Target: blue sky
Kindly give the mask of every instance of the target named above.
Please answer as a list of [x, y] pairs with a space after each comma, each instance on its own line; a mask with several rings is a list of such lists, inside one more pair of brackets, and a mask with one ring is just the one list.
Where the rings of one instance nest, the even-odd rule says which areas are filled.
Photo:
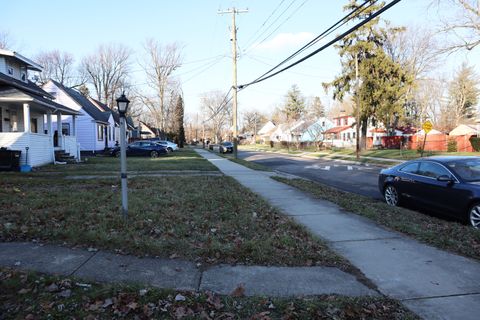
[[[0, 22], [0, 30], [8, 32], [15, 42], [15, 49], [27, 57], [32, 57], [41, 51], [56, 49], [72, 53], [78, 62], [84, 56], [91, 53], [102, 43], [121, 43], [132, 48], [135, 54], [132, 60], [134, 82], [140, 84], [145, 82], [138, 62], [142, 59], [142, 43], [148, 38], [153, 38], [164, 44], [176, 42], [183, 47], [184, 65], [176, 71], [182, 81], [187, 113], [194, 114], [199, 112], [200, 97], [203, 93], [215, 90], [227, 91], [231, 87], [232, 72], [230, 34], [231, 14], [219, 15], [217, 11], [235, 7], [239, 9], [248, 8], [249, 12], [237, 16], [239, 55], [238, 68], [238, 84], [246, 83], [254, 79], [300, 47], [313, 36], [320, 33], [344, 15], [341, 7], [348, 1], [307, 0], [263, 1], [243, 0], [233, 1], [211, 0], [198, 1], [190, 0], [163, 1], [159, 0], [85, 0], [81, 1], [51, 0], [18, 0], [14, 1], [2, 1], [2, 18]], [[339, 58], [334, 49], [328, 49], [302, 64], [267, 81], [250, 87], [239, 93], [239, 112], [250, 110], [271, 111], [275, 105], [281, 104], [284, 96], [293, 83], [297, 84], [305, 96], [320, 96], [326, 105], [330, 103], [320, 83], [331, 80], [339, 71]], [[435, 13], [428, 9], [429, 0], [403, 0], [382, 16], [396, 25], [422, 25], [433, 26], [438, 23]], [[472, 61], [471, 56], [453, 55], [446, 65], [445, 73], [452, 72], [456, 66], [466, 59]], [[261, 26], [277, 7], [277, 11], [263, 27]], [[259, 42], [265, 38], [264, 42], [252, 49], [250, 45]], [[277, 16], [285, 10], [285, 14], [271, 25]]]

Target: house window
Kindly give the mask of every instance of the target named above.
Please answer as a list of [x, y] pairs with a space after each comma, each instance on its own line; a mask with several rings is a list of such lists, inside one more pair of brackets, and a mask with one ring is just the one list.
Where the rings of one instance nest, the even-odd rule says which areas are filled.
[[70, 124], [68, 123], [62, 123], [62, 135], [68, 135], [69, 137], [70, 133]]
[[114, 126], [112, 134], [113, 138], [113, 139], [111, 140], [116, 141], [115, 133], [116, 131]]
[[112, 141], [112, 129], [110, 125], [108, 128], [108, 140], [111, 141]]
[[103, 127], [105, 126], [98, 124], [97, 125], [97, 137], [98, 141], [103, 141], [104, 139], [104, 132]]
[[355, 138], [356, 133], [354, 131], [352, 134], [352, 139], [356, 139]]
[[325, 127], [325, 121], [323, 121], [321, 125], [323, 127]]
[[347, 139], [350, 140], [350, 133], [351, 132], [347, 133]]
[[7, 70], [8, 75], [13, 76], [14, 75], [14, 71], [13, 67], [8, 67]]
[[39, 120], [35, 118], [31, 118], [30, 121], [30, 128], [32, 133], [38, 133], [38, 125], [37, 120]]
[[341, 119], [337, 119], [337, 125], [340, 126], [341, 124]]
[[345, 126], [348, 125], [348, 120], [346, 117], [344, 120], [344, 124]]

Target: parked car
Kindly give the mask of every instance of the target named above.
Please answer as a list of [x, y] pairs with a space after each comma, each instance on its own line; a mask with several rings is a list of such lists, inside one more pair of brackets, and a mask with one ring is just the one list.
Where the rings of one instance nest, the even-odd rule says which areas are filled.
[[[126, 149], [126, 156], [149, 156], [153, 158], [156, 158], [161, 155], [168, 154], [167, 149], [163, 146], [155, 142], [151, 141], [137, 141], [128, 145]], [[116, 147], [111, 150], [110, 154], [113, 156], [118, 157], [120, 156], [120, 147]]]
[[467, 222], [476, 228], [480, 230], [480, 157], [468, 156], [446, 157], [431, 157], [408, 161], [401, 164], [381, 171], [378, 180], [378, 186], [387, 204], [397, 206], [405, 202], [412, 201], [420, 206]]
[[148, 141], [152, 141], [158, 143], [162, 145], [166, 148], [168, 152], [170, 152], [178, 150], [178, 146], [177, 144], [167, 140], [161, 140], [158, 138], [151, 138], [153, 139], [148, 139]]
[[231, 142], [225, 141], [220, 144], [219, 151], [221, 153], [233, 153], [233, 143]]

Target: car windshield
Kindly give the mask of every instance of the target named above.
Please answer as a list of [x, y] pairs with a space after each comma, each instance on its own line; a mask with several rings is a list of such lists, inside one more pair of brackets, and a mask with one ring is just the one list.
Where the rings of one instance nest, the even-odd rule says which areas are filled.
[[223, 142], [222, 145], [225, 146], [232, 146], [232, 143], [230, 142]]
[[454, 170], [463, 180], [470, 182], [476, 181], [480, 181], [480, 159], [463, 159], [465, 160], [452, 161], [447, 164], [450, 168]]

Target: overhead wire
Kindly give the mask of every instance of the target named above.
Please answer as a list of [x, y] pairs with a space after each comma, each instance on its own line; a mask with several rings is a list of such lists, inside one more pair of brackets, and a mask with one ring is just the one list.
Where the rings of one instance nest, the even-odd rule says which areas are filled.
[[[306, 56], [287, 66], [283, 68], [278, 71], [267, 76], [268, 72], [259, 77], [253, 81], [243, 85], [240, 85], [238, 88], [242, 90], [249, 86], [266, 80], [272, 77], [293, 67], [317, 54], [325, 49], [329, 47], [336, 42], [345, 37], [367, 23], [375, 18], [402, 0], [394, 0], [386, 5], [370, 16], [366, 18], [349, 29], [326, 44]], [[278, 68], [277, 66], [271, 70]]]
[[[262, 77], [270, 73], [282, 65], [289, 61], [321, 40], [344, 25], [349, 22], [352, 16], [357, 13], [357, 11], [361, 10], [360, 13], [362, 12], [379, 0], [372, 1], [366, 0], [366, 1], [357, 8], [356, 8], [350, 12], [327, 29], [319, 35], [310, 41], [288, 57], [266, 72], [259, 77], [257, 79]], [[365, 8], [363, 8], [365, 4], [370, 3], [370, 5]]]

